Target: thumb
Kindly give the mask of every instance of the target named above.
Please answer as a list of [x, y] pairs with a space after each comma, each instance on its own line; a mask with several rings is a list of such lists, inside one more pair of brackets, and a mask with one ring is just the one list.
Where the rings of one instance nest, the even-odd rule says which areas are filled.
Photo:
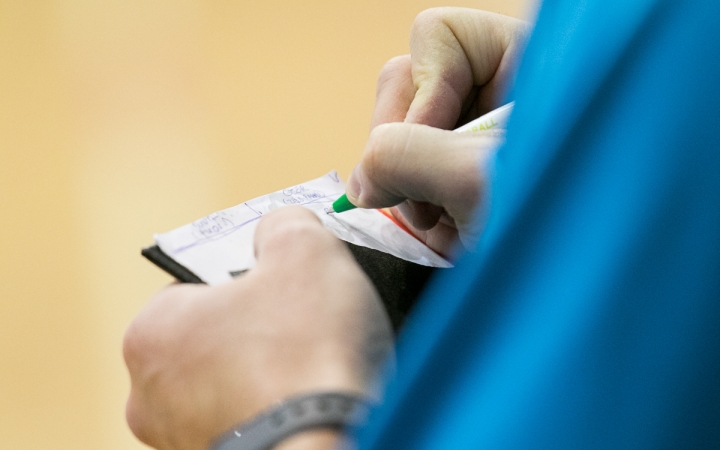
[[302, 268], [309, 261], [322, 261], [322, 255], [333, 255], [344, 253], [345, 249], [339, 240], [326, 230], [316, 215], [308, 209], [298, 206], [288, 206], [276, 210], [265, 215], [259, 222], [255, 232], [254, 241], [255, 254], [258, 267], [273, 267], [277, 265], [295, 265]]
[[500, 141], [494, 134], [468, 133], [457, 133], [442, 130], [423, 125], [402, 123], [390, 123], [377, 126], [371, 133], [363, 158], [348, 179], [347, 198], [358, 207], [369, 208], [393, 207], [407, 199], [434, 204], [443, 207], [456, 222], [469, 223], [483, 187], [478, 163], [490, 153]]

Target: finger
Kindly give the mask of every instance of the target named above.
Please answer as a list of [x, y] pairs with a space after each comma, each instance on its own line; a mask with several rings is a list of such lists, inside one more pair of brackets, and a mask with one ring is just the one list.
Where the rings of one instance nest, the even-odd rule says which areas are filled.
[[447, 213], [443, 207], [437, 206], [430, 203], [411, 200], [405, 200], [394, 208], [404, 219], [404, 223], [412, 225], [413, 229], [420, 230], [428, 230], [434, 227], [439, 223], [442, 223], [456, 229], [457, 227], [455, 220]]
[[[415, 88], [412, 78], [412, 63], [410, 55], [402, 55], [394, 58], [387, 62], [383, 68], [378, 79], [375, 108], [371, 124], [371, 129], [380, 124], [403, 121], [415, 95]], [[443, 210], [432, 204], [408, 200], [397, 206], [409, 223], [419, 230], [426, 230], [432, 228], [437, 222]]]
[[371, 122], [371, 129], [380, 124], [392, 122], [402, 122], [405, 118], [415, 93], [415, 87], [412, 78], [410, 55], [403, 55], [392, 59], [386, 63], [379, 75], [377, 86], [375, 107]]
[[426, 230], [421, 230], [413, 226], [407, 219], [404, 214], [399, 211], [398, 208], [390, 208], [393, 217], [409, 229], [413, 235], [426, 244], [430, 248], [437, 253], [446, 258], [450, 258], [456, 242], [458, 238], [458, 231], [454, 224], [448, 224], [442, 218], [433, 228]]
[[440, 218], [444, 211], [442, 207], [425, 202], [421, 202], [413, 200], [406, 200], [398, 205], [396, 206], [399, 211], [413, 227], [419, 230], [428, 230], [435, 226]]
[[497, 145], [498, 140], [483, 134], [455, 133], [415, 124], [385, 124], [375, 128], [372, 132], [363, 158], [350, 177], [347, 188], [347, 194], [350, 201], [359, 207], [374, 208], [394, 206], [407, 199], [430, 203], [444, 207], [453, 218], [460, 221], [470, 221], [472, 210], [478, 199], [481, 186], [478, 166], [479, 158], [488, 154]]
[[445, 129], [453, 128], [459, 119], [465, 102], [474, 86], [480, 87], [477, 96], [481, 114], [497, 107], [503, 94], [502, 81], [510, 79], [508, 75], [513, 68], [528, 29], [523, 21], [496, 14], [472, 9], [447, 7], [430, 9], [419, 14], [414, 23], [411, 35], [412, 75], [417, 91], [406, 117], [407, 122], [424, 124]]
[[256, 260], [259, 266], [270, 266], [276, 264], [297, 264], [299, 270], [306, 264], [323, 254], [331, 254], [341, 252], [345, 249], [335, 237], [325, 229], [316, 215], [310, 210], [297, 206], [289, 206], [274, 211], [264, 216], [259, 222], [255, 232], [254, 243]]

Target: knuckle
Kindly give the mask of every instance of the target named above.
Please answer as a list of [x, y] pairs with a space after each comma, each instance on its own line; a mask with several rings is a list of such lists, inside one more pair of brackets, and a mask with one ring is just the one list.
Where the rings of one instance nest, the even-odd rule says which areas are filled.
[[378, 78], [377, 87], [377, 93], [381, 92], [386, 85], [392, 80], [393, 80], [399, 76], [407, 75], [409, 79], [412, 76], [410, 72], [412, 63], [411, 62], [410, 55], [403, 55], [394, 57], [387, 61], [381, 70]]
[[285, 239], [308, 238], [312, 238], [316, 231], [317, 227], [313, 226], [306, 222], [291, 221], [293, 222], [286, 222], [278, 224], [274, 229], [273, 234], [274, 239]]
[[394, 152], [397, 147], [397, 143], [399, 132], [403, 125], [398, 123], [387, 123], [376, 126], [371, 132], [367, 144], [366, 150], [363, 156], [363, 168], [368, 176], [374, 173], [377, 174], [382, 173], [388, 160], [392, 158]]
[[403, 154], [409, 143], [410, 129], [412, 125], [400, 123], [387, 123], [379, 125], [372, 130], [370, 134], [365, 152], [362, 159], [363, 171], [370, 180], [378, 180], [388, 176], [401, 161]]
[[291, 222], [281, 224], [274, 229], [272, 236], [273, 241], [282, 245], [290, 245], [298, 242], [311, 243], [326, 238], [326, 233], [322, 228], [314, 224], [307, 222]]
[[177, 305], [183, 302], [183, 298], [187, 297], [188, 290], [186, 286], [171, 286], [160, 291], [150, 300], [145, 308], [131, 323], [126, 330], [123, 338], [122, 349], [125, 362], [131, 372], [139, 372], [145, 364], [160, 355], [164, 350], [162, 343], [168, 341], [162, 337], [170, 332], [169, 326], [173, 324], [178, 312]]
[[430, 29], [443, 24], [447, 16], [448, 7], [436, 7], [435, 8], [431, 8], [421, 11], [416, 17], [413, 24], [413, 32], [420, 32], [424, 30]]
[[131, 393], [126, 404], [125, 417], [126, 415], [126, 421], [132, 433], [142, 442], [151, 445], [153, 440], [153, 435], [150, 426], [149, 427], [150, 421], [145, 418], [144, 409], [141, 403], [137, 400], [137, 396], [135, 394]]
[[123, 356], [126, 364], [131, 371], [135, 370], [146, 358], [144, 357], [148, 352], [148, 343], [152, 341], [149, 338], [149, 331], [141, 319], [137, 317], [129, 326], [126, 331], [123, 340]]
[[134, 362], [138, 359], [139, 349], [141, 347], [138, 343], [134, 325], [132, 324], [127, 328], [123, 337], [122, 347], [123, 357], [125, 362], [128, 367], [131, 367], [135, 365]]
[[300, 206], [287, 206], [273, 211], [264, 216], [258, 225], [258, 229], [262, 232], [271, 231], [288, 223], [305, 222], [313, 222], [320, 223], [314, 213], [307, 209]]
[[262, 218], [259, 223], [256, 232], [256, 236], [261, 236], [261, 239], [266, 239], [275, 240], [283, 236], [301, 232], [306, 228], [321, 227], [320, 222], [313, 212], [305, 208], [298, 206], [288, 206], [276, 210], [268, 214]]
[[383, 67], [380, 72], [380, 80], [386, 79], [395, 75], [400, 71], [404, 71], [409, 69], [411, 65], [410, 55], [399, 55], [401, 56], [396, 56], [387, 61]]
[[[272, 222], [269, 214], [262, 232], [266, 250], [284, 252], [291, 248], [302, 251], [303, 249], [308, 250], [318, 246], [319, 244], [330, 240], [331, 236], [323, 227], [315, 215], [304, 208], [297, 208], [303, 211], [273, 214]], [[312, 220], [307, 220], [311, 218], [308, 215], [312, 216]]]

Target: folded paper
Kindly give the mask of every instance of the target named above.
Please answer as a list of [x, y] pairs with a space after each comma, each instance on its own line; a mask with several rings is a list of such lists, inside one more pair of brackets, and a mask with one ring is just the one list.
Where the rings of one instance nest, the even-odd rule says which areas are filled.
[[420, 265], [435, 267], [451, 267], [452, 265], [405, 230], [383, 212], [378, 210], [356, 209], [339, 214], [327, 214], [326, 209], [345, 192], [345, 185], [340, 179], [337, 173], [333, 171], [320, 178], [257, 198], [215, 213], [171, 231], [154, 236], [156, 243], [164, 253], [189, 270], [207, 284], [217, 284], [231, 280], [233, 276], [255, 266], [253, 239], [256, 226], [263, 215], [276, 209], [291, 205], [299, 205], [314, 212], [326, 228], [339, 238], [356, 245], [381, 251]]

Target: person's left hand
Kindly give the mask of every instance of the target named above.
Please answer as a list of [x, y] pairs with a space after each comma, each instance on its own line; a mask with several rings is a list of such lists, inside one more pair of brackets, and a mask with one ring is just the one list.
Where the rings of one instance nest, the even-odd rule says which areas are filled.
[[248, 419], [277, 402], [298, 394], [321, 391], [339, 391], [366, 394], [378, 367], [392, 351], [392, 330], [385, 311], [371, 283], [353, 259], [346, 246], [325, 230], [312, 212], [298, 207], [287, 207], [269, 214], [260, 221], [255, 235], [257, 266], [236, 280], [219, 286], [173, 285], [160, 292], [130, 326], [125, 336], [124, 353], [132, 384], [126, 414], [130, 427], [140, 440], [159, 449], [207, 449], [212, 440], [237, 423]]

